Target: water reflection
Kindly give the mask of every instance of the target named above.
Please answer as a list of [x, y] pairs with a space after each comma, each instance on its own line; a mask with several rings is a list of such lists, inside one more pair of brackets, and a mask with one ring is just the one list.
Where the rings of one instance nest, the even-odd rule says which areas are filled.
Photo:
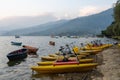
[[68, 75], [66, 74], [32, 74], [31, 78], [37, 80], [35, 79], [48, 80], [68, 80], [69, 77], [70, 79], [70, 75], [68, 78]]
[[80, 80], [84, 73], [70, 73], [56, 74], [39, 74], [35, 73], [37, 74], [32, 74], [31, 78], [35, 80]]
[[12, 66], [17, 65], [26, 60], [18, 60], [16, 61], [9, 61], [7, 62], [8, 66]]

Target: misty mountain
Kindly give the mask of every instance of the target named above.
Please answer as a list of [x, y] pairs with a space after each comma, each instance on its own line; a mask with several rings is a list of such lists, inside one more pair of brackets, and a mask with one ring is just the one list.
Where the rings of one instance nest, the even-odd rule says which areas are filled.
[[18, 29], [25, 28], [32, 26], [34, 26], [46, 23], [51, 21], [55, 21], [58, 19], [56, 17], [51, 14], [44, 14], [46, 15], [32, 16], [21, 16], [11, 17], [0, 20], [0, 25], [1, 31], [5, 31]]
[[49, 35], [53, 34], [54, 35], [83, 35], [94, 34], [98, 34], [102, 31], [101, 30], [107, 29], [105, 28], [110, 25], [113, 20], [113, 9], [109, 9], [100, 13], [88, 16], [75, 18], [76, 19], [66, 20], [62, 20], [53, 22], [49, 22], [49, 23], [36, 26], [29, 28], [19, 30], [15, 30], [8, 32], [5, 34], [3, 35], [17, 35], [15, 34], [22, 35], [32, 35], [30, 36], [39, 35]]
[[[38, 25], [34, 27], [26, 28], [20, 29], [9, 31], [6, 33], [2, 35], [27, 35], [33, 33], [40, 32], [51, 29], [51, 28], [55, 28], [67, 22], [67, 20], [58, 20], [60, 21], [50, 22], [49, 22], [45, 24]], [[54, 27], [54, 25], [55, 25], [55, 26]]]

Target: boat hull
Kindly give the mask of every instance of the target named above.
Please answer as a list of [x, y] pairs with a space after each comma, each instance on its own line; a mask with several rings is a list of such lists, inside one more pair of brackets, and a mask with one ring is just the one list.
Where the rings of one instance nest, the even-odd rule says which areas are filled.
[[27, 49], [19, 49], [21, 50], [17, 50], [12, 52], [7, 55], [7, 57], [10, 61], [19, 60], [23, 59], [27, 57]]
[[54, 61], [58, 58], [56, 57], [52, 57], [46, 56], [42, 56], [41, 59], [44, 60], [50, 61]]
[[[91, 54], [89, 53], [84, 53], [86, 52], [83, 53], [79, 52], [79, 53], [75, 55], [76, 54], [71, 55], [71, 58], [73, 56], [80, 55], [87, 56]], [[60, 55], [54, 54], [49, 54], [50, 57], [56, 57]]]
[[67, 65], [63, 65], [49, 66], [35, 66], [31, 67], [31, 69], [39, 73], [66, 73], [79, 72], [89, 71], [96, 67], [98, 64], [96, 63], [89, 63], [87, 64], [81, 64]]
[[[47, 61], [45, 62], [39, 62], [37, 63], [40, 67], [41, 66], [53, 65], [54, 61]], [[82, 63], [89, 63], [94, 61], [94, 59], [80, 59], [79, 62]]]
[[94, 47], [90, 46], [86, 46], [79, 49], [83, 50], [103, 50], [104, 49], [112, 46], [112, 44], [102, 44], [104, 45]]
[[85, 55], [96, 54], [101, 51], [102, 51], [102, 49], [98, 49], [94, 50], [90, 49], [81, 49], [83, 48], [78, 49], [80, 48], [76, 46], [72, 48], [74, 49], [73, 50], [76, 55], [80, 54], [83, 55]]
[[103, 50], [82, 50], [79, 52], [84, 53], [88, 53], [93, 54], [97, 54]]
[[[64, 57], [63, 56], [59, 57], [54, 57], [46, 56], [42, 56], [41, 59], [47, 61], [54, 61], [59, 58], [61, 61]], [[80, 59], [84, 57], [86, 57], [86, 55], [78, 55], [77, 57]], [[70, 57], [69, 60], [76, 60], [78, 58], [74, 57]]]
[[24, 45], [23, 44], [23, 48], [29, 49], [28, 50], [28, 54], [36, 54], [36, 53], [38, 50], [38, 48], [30, 46]]
[[22, 42], [13, 42], [12, 40], [11, 44], [14, 45], [21, 46], [22, 44]]

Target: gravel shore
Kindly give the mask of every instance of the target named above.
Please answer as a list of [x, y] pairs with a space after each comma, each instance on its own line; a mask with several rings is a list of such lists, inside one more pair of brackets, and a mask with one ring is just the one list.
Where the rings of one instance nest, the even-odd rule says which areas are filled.
[[[47, 80], [120, 80], [120, 47], [119, 47], [116, 45], [115, 45], [111, 47], [103, 50], [104, 51], [100, 52], [96, 55], [91, 55], [87, 57], [89, 58], [93, 58], [96, 60], [93, 62], [97, 62], [99, 64], [96, 69], [95, 69], [91, 72], [92, 71], [88, 72], [90, 74], [88, 74], [86, 79], [83, 79], [83, 74], [85, 73], [71, 73], [61, 74], [55, 75], [51, 75], [52, 78]], [[39, 74], [38, 77], [40, 77]], [[35, 80], [37, 80], [36, 78]]]
[[120, 80], [120, 47], [116, 45], [115, 45], [111, 47], [102, 51], [101, 53], [97, 54], [97, 60], [99, 64], [99, 67], [98, 65], [97, 70], [93, 71], [91, 75], [91, 79], [94, 80]]

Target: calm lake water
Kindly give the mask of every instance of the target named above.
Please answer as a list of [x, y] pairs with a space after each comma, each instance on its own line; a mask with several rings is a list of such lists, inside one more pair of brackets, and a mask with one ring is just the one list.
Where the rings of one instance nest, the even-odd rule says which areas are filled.
[[[65, 37], [59, 38], [53, 38], [46, 36], [48, 37], [44, 36], [21, 36], [20, 38], [16, 38], [13, 36], [0, 36], [0, 80], [59, 80], [63, 79], [61, 80], [66, 80], [64, 76], [62, 75], [56, 75], [58, 74], [54, 75], [41, 75], [43, 74], [32, 75], [32, 69], [31, 71], [30, 66], [37, 65], [36, 63], [42, 60], [39, 58], [44, 55], [52, 54], [53, 53], [58, 52], [60, 46], [65, 46], [63, 45], [73, 43], [75, 45], [80, 46], [80, 43], [83, 43], [90, 42], [90, 41], [98, 39], [105, 43], [110, 43], [114, 41], [112, 40], [108, 41], [108, 39], [106, 38], [90, 38], [92, 37], [86, 38], [63, 38]], [[22, 42], [22, 45], [27, 45], [32, 46], [40, 48], [39, 49], [37, 53], [39, 55], [36, 59], [35, 57], [33, 58], [30, 56], [28, 56], [25, 60], [21, 61], [17, 61], [14, 63], [9, 62], [8, 58], [5, 56], [12, 51], [19, 49], [23, 48], [21, 47], [23, 46], [19, 46], [11, 45], [11, 41]], [[49, 43], [48, 45], [49, 41], [55, 41], [56, 46], [50, 46]]]

